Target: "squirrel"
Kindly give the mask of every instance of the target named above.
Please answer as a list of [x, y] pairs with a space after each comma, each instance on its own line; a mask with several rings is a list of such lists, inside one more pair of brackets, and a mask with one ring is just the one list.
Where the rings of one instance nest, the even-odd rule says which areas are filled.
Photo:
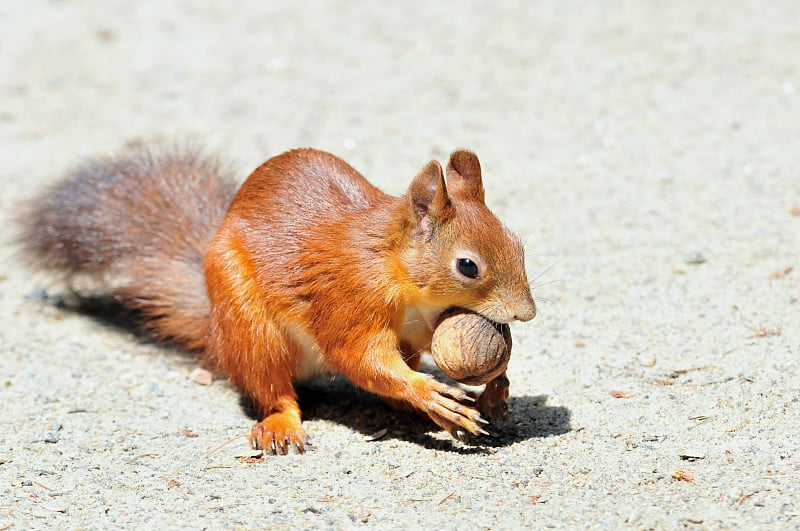
[[[102, 294], [138, 316], [136, 325], [154, 341], [169, 342], [186, 351], [199, 353], [202, 361], [225, 376], [251, 401], [262, 419], [252, 427], [249, 444], [270, 454], [303, 453], [310, 440], [302, 425], [294, 384], [322, 372], [341, 374], [359, 388], [423, 413], [456, 438], [487, 433], [480, 426], [486, 422], [469, 394], [418, 371], [422, 352], [428, 348], [440, 313], [452, 306], [468, 308], [495, 322], [528, 321], [537, 314], [526, 275], [522, 242], [485, 207], [480, 160], [467, 149], [453, 152], [444, 172], [438, 161], [431, 161], [414, 177], [405, 194], [398, 197], [383, 193], [343, 160], [329, 153], [307, 148], [288, 151], [262, 163], [237, 190], [236, 180], [213, 158], [201, 155], [197, 150], [135, 146], [116, 156], [87, 160], [34, 199], [22, 210], [20, 241], [32, 264], [70, 279], [84, 275], [98, 282]], [[499, 399], [504, 407], [508, 384], [503, 374]]]

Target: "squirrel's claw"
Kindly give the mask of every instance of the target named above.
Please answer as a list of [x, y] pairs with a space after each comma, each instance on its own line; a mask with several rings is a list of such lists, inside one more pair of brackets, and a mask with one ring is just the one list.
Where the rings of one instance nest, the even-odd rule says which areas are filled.
[[424, 409], [432, 420], [458, 440], [464, 440], [467, 432], [476, 435], [489, 435], [486, 431], [482, 429], [481, 424], [487, 424], [487, 422], [476, 409], [461, 403], [471, 398], [463, 391], [435, 381], [429, 381], [430, 397], [425, 405]]
[[298, 455], [304, 453], [306, 448], [310, 443], [310, 439], [299, 423], [281, 413], [275, 413], [255, 424], [251, 430], [250, 443], [254, 449], [263, 450], [265, 454], [274, 455], [287, 455], [292, 447]]

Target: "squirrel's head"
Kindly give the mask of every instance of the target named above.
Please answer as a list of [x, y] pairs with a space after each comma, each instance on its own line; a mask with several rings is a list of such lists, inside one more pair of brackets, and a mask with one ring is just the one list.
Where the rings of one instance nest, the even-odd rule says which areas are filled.
[[504, 226], [485, 205], [480, 164], [476, 155], [470, 151], [460, 150], [452, 153], [446, 171], [446, 180], [439, 162], [432, 161], [414, 178], [406, 194], [411, 229], [403, 262], [410, 277], [422, 294], [420, 303], [437, 307], [459, 306], [472, 310], [496, 322], [506, 323], [515, 320], [528, 321], [536, 315], [536, 309], [525, 272], [523, 247], [519, 238]]

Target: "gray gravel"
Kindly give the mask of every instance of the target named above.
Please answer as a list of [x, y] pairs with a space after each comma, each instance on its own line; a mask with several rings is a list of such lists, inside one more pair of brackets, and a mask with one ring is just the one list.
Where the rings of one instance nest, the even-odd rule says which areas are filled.
[[130, 140], [193, 139], [228, 157], [243, 177], [262, 160], [293, 146], [313, 146], [340, 154], [385, 190], [399, 194], [421, 165], [464, 145], [482, 157], [489, 205], [525, 238], [541, 313], [532, 323], [514, 327], [515, 349], [510, 368], [512, 422], [476, 447], [453, 442], [413, 416], [398, 414], [340, 380], [314, 383], [301, 393], [314, 450], [302, 456], [250, 460], [244, 437], [253, 421], [227, 382], [201, 386], [188, 379], [195, 363], [171, 350], [141, 343], [125, 329], [53, 306], [44, 296], [62, 293], [58, 284], [25, 271], [3, 245], [0, 280], [0, 528], [395, 528], [798, 528], [800, 524], [800, 169], [800, 5], [795, 2], [428, 2], [309, 2], [166, 2], [4, 0], [0, 5], [0, 227], [6, 240], [17, 203], [86, 155], [112, 152]]

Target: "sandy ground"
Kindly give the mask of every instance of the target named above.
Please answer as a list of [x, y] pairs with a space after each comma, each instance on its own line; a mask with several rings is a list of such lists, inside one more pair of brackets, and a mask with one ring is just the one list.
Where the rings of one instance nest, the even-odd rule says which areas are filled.
[[12, 234], [7, 220], [21, 201], [86, 155], [110, 153], [131, 140], [194, 139], [229, 158], [244, 178], [259, 162], [292, 146], [313, 146], [340, 154], [386, 191], [400, 194], [421, 165], [462, 145], [478, 152], [484, 167], [488, 204], [524, 238], [541, 314], [528, 325], [515, 326], [515, 349], [510, 368], [512, 421], [475, 446], [453, 443], [431, 425], [392, 410], [340, 380], [316, 383], [301, 392], [314, 449], [305, 455], [249, 460], [245, 438], [252, 420], [227, 382], [200, 387], [188, 379], [195, 363], [171, 350], [139, 342], [126, 330], [42, 302], [42, 294], [60, 294], [60, 287], [23, 269], [3, 244], [0, 282], [0, 529], [59, 528], [523, 528], [798, 528], [800, 524], [800, 142], [800, 6], [795, 2], [429, 2], [282, 2], [163, 2], [4, 0], [0, 5], [0, 227], [4, 241]]

